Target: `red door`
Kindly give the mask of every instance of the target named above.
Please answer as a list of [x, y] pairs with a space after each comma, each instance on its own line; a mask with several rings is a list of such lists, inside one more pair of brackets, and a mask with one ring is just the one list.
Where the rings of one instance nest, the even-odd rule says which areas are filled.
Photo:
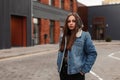
[[17, 16], [11, 16], [11, 40], [12, 46], [26, 46], [26, 18], [25, 17]]
[[92, 34], [92, 38], [96, 40], [104, 40], [105, 36], [105, 18], [103, 17], [95, 17], [93, 20]]

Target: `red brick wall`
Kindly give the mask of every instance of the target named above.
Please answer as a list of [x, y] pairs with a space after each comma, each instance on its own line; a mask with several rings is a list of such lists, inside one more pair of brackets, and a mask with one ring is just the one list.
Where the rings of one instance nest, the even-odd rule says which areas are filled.
[[[70, 0], [64, 0], [64, 9], [70, 11]], [[77, 0], [73, 0], [73, 12], [77, 12]], [[58, 0], [53, 0], [55, 1], [54, 4], [55, 7], [59, 8], [60, 4], [60, 1]], [[45, 4], [49, 4], [49, 0], [38, 0], [39, 2]]]
[[70, 10], [70, 0], [64, 0], [64, 9], [66, 10]]
[[54, 5], [55, 4], [54, 6], [58, 8], [59, 8], [60, 4], [59, 2], [61, 1], [58, 0], [53, 0], [55, 1]]
[[60, 30], [60, 22], [59, 21], [55, 21], [54, 34], [54, 43], [58, 43], [59, 42]]
[[[40, 44], [50, 43], [50, 33], [49, 35], [50, 31], [49, 33], [50, 29], [50, 24], [49, 26], [50, 22], [48, 19], [41, 19], [40, 22]], [[54, 43], [58, 43], [59, 42], [60, 30], [60, 22], [59, 21], [55, 21], [55, 22], [54, 26], [55, 24], [54, 29], [54, 33], [53, 31], [54, 37]], [[48, 36], [46, 40], [44, 39], [44, 35], [47, 34]]]
[[[40, 33], [40, 44], [50, 43], [50, 23], [49, 19], [42, 19], [39, 21], [40, 25], [39, 28], [40, 26], [40, 31], [39, 29]], [[59, 42], [60, 30], [60, 22], [59, 21], [55, 21], [54, 32], [53, 31], [54, 37], [54, 43], [58, 43]], [[64, 10], [70, 11], [70, 0], [64, 0]], [[77, 12], [77, 2], [76, 1], [78, 0], [73, 0], [73, 11], [76, 12]], [[57, 0], [53, 0], [55, 1], [53, 6], [59, 8], [60, 7], [60, 3], [59, 2], [61, 1]], [[40, 2], [41, 3], [49, 5], [47, 4], [49, 4], [49, 0], [39, 0]], [[44, 35], [47, 34], [48, 36], [46, 40], [44, 39]]]
[[39, 3], [48, 4], [49, 4], [49, 0], [37, 0], [41, 2]]
[[[70, 8], [70, 0], [64, 0], [64, 9], [70, 11], [71, 11]], [[77, 0], [73, 0], [73, 12], [77, 12]]]
[[73, 12], [77, 12], [77, 4], [76, 0], [73, 0]]
[[[49, 33], [50, 27], [49, 25], [50, 23], [48, 19], [41, 19], [40, 22], [41, 26], [40, 24], [40, 44], [43, 44], [51, 42], [50, 41]], [[46, 33], [48, 35], [45, 41], [44, 36]]]

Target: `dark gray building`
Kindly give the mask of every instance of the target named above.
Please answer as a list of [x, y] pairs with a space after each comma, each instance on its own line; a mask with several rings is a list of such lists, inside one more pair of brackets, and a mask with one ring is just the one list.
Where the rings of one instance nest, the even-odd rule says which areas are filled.
[[[35, 42], [36, 44], [36, 45], [46, 43], [53, 42], [53, 41], [57, 43], [59, 38], [59, 28], [64, 25], [64, 21], [67, 15], [70, 11], [71, 10], [67, 10], [55, 7], [55, 6], [48, 5], [40, 3], [40, 1], [36, 0], [0, 0], [0, 35], [0, 49], [4, 49], [13, 47], [14, 46], [21, 46], [19, 47], [28, 46], [33, 46], [34, 44], [33, 37], [35, 41], [39, 40], [39, 42]], [[37, 24], [33, 22], [33, 20], [34, 18], [38, 20], [38, 22]], [[47, 34], [46, 41], [44, 40], [45, 36], [43, 35]], [[48, 30], [51, 30], [52, 33], [48, 33], [51, 32]], [[37, 32], [37, 34], [34, 34], [34, 32]], [[44, 28], [45, 26], [47, 28]], [[52, 31], [54, 30], [55, 28], [55, 31]], [[34, 37], [32, 36], [33, 34], [34, 36]], [[32, 29], [35, 28], [37, 29]], [[41, 28], [42, 26], [43, 28]], [[52, 26], [52, 30], [51, 29]], [[46, 31], [47, 29], [48, 31]], [[42, 30], [43, 29], [45, 30]], [[35, 31], [36, 30], [38, 31]], [[57, 37], [54, 37], [55, 36]], [[40, 42], [41, 40], [41, 43]]]
[[88, 28], [91, 34], [93, 39], [99, 39], [97, 40], [101, 39], [104, 39], [108, 37], [109, 37], [113, 40], [120, 40], [120, 4], [115, 4], [111, 5], [107, 5], [97, 6], [88, 7]]
[[[31, 34], [31, 0], [0, 0], [0, 49], [6, 48], [10, 48], [12, 46], [30, 46], [31, 44], [31, 35], [28, 34]], [[20, 25], [16, 27], [15, 27], [18, 23]], [[16, 43], [17, 41], [17, 45]]]

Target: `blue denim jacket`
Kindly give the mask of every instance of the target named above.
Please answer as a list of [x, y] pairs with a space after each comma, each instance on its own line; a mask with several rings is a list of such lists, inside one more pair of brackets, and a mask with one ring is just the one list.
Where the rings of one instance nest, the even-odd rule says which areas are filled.
[[[74, 74], [79, 73], [81, 72], [86, 73], [90, 71], [96, 59], [97, 55], [97, 53], [94, 45], [93, 44], [92, 39], [91, 41], [91, 37], [89, 33], [90, 32], [85, 32], [83, 31], [80, 37], [77, 37], [71, 49], [72, 50], [68, 50], [68, 61], [67, 59], [68, 63], [68, 67], [67, 70], [68, 68], [67, 73], [70, 74]], [[64, 50], [63, 52], [59, 51], [58, 52], [58, 56], [57, 60], [58, 72], [60, 72], [62, 67], [62, 64], [64, 56]]]

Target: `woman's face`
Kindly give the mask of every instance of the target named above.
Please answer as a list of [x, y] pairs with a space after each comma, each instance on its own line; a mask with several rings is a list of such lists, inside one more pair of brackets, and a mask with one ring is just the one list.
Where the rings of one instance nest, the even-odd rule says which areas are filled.
[[70, 17], [69, 15], [68, 22], [67, 24], [69, 29], [72, 30], [75, 28], [76, 20], [74, 16], [72, 14]]

